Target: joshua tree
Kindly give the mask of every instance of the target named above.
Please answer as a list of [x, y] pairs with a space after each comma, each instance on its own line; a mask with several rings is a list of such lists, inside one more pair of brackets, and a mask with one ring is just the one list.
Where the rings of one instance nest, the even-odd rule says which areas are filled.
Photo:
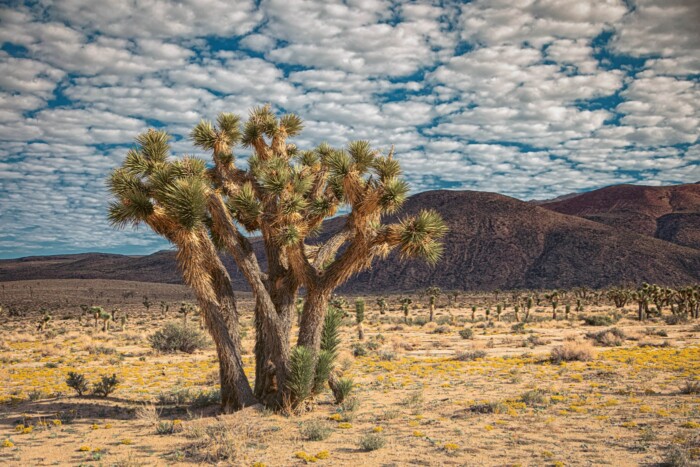
[[90, 309], [90, 307], [89, 306], [85, 304], [81, 304], [80, 306], [81, 312], [79, 315], [79, 324], [82, 324], [82, 319], [83, 315], [87, 315]]
[[514, 311], [514, 315], [516, 322], [518, 322], [520, 321], [519, 317], [520, 305], [516, 303], [513, 307]]
[[105, 311], [104, 310], [103, 308], [99, 306], [93, 306], [91, 307], [90, 308], [90, 312], [92, 315], [95, 321], [95, 329], [97, 329], [101, 314]]
[[503, 305], [501, 304], [497, 304], [496, 311], [497, 321], [500, 321], [500, 319], [503, 309]]
[[191, 303], [187, 302], [182, 302], [180, 307], [178, 311], [183, 317], [183, 326], [187, 328], [187, 318], [191, 313], [195, 311], [195, 305]]
[[169, 310], [169, 303], [168, 305], [165, 301], [161, 301], [159, 305], [160, 307], [161, 313], [164, 317], [166, 315]]
[[101, 311], [99, 314], [99, 319], [102, 320], [103, 324], [102, 331], [105, 332], [110, 329], [109, 328], [109, 322], [112, 318], [111, 314], [105, 311]]
[[434, 313], [437, 299], [442, 292], [440, 288], [436, 286], [433, 286], [426, 288], [425, 293], [429, 298], [430, 313], [429, 317], [429, 321], [433, 321]]
[[117, 314], [121, 312], [122, 311], [118, 308], [114, 308], [111, 313], [111, 320], [115, 322], [117, 321]]
[[364, 331], [363, 326], [365, 307], [365, 301], [360, 298], [355, 301], [356, 320], [358, 327], [358, 340], [364, 340]]
[[382, 297], [377, 299], [376, 302], [379, 307], [380, 313], [382, 315], [384, 315], [386, 311], [387, 302], [385, 298]]
[[476, 305], [472, 305], [471, 310], [471, 321], [474, 322], [475, 320], [475, 314], [477, 310], [477, 306]]
[[525, 302], [525, 313], [524, 322], [528, 322], [531, 309], [533, 306], [533, 301], [534, 301], [532, 296], [528, 296]]
[[149, 311], [152, 304], [149, 299], [148, 296], [144, 296], [143, 299], [142, 303], [144, 307], [145, 307], [147, 312]]
[[[217, 349], [220, 366], [223, 411], [231, 411], [260, 401], [276, 407], [294, 391], [285, 382], [293, 364], [289, 338], [298, 288], [304, 287], [306, 294], [294, 356], [310, 355], [311, 364], [317, 372], [324, 319], [332, 292], [353, 275], [370, 267], [374, 258], [382, 258], [397, 249], [401, 258], [422, 257], [432, 264], [440, 258], [445, 225], [435, 211], [423, 211], [392, 224], [382, 223], [383, 215], [395, 213], [406, 198], [409, 186], [400, 179], [400, 167], [391, 150], [386, 157], [365, 142], [352, 142], [343, 150], [324, 145], [303, 152], [286, 140], [301, 132], [302, 120], [293, 114], [277, 118], [267, 106], [253, 109], [241, 129], [240, 118], [232, 114], [220, 114], [215, 125], [202, 120], [191, 133], [196, 146], [212, 153], [213, 163], [209, 168], [203, 160], [190, 157], [174, 160], [169, 157], [168, 134], [152, 129], [136, 138], [138, 145], [128, 153], [123, 166], [113, 172], [108, 185], [115, 199], [110, 208], [110, 219], [117, 227], [143, 223], [175, 245], [177, 262], [186, 282], [194, 291]], [[220, 259], [219, 250], [231, 255], [251, 288], [255, 299], [256, 356], [256, 383], [253, 391], [242, 369], [238, 314], [228, 274]], [[323, 243], [307, 243], [307, 238], [321, 229], [323, 221], [344, 205], [349, 213], [340, 229]], [[264, 272], [243, 229], [260, 234], [268, 270]], [[232, 148], [240, 143], [254, 150], [245, 169], [236, 167]]]
[[613, 288], [608, 290], [606, 294], [609, 299], [612, 300], [616, 307], [617, 308], [622, 308], [629, 302], [632, 297], [631, 291], [621, 288]]
[[39, 321], [37, 328], [38, 331], [42, 331], [44, 330], [46, 326], [52, 318], [48, 311], [44, 309], [40, 310], [43, 314]]
[[408, 324], [409, 307], [412, 303], [412, 299], [407, 297], [400, 299], [400, 301], [404, 316], [404, 320], [405, 324]]
[[552, 319], [555, 320], [557, 319], [557, 310], [559, 302], [560, 295], [560, 291], [554, 291], [549, 294], [545, 294], [545, 299], [550, 301], [552, 308]]
[[632, 295], [632, 299], [636, 301], [638, 305], [638, 321], [644, 321], [649, 311], [649, 303], [651, 299], [653, 294], [653, 290], [651, 286], [647, 283], [643, 283]]
[[453, 307], [457, 305], [457, 300], [461, 292], [457, 290], [453, 290], [447, 294], [449, 302], [449, 307]]
[[584, 310], [584, 306], [581, 299], [579, 297], [576, 302], [576, 306], [575, 311], [578, 312], [583, 312]]
[[571, 305], [567, 303], [565, 306], [565, 319], [567, 320], [569, 319], [569, 315], [571, 310]]

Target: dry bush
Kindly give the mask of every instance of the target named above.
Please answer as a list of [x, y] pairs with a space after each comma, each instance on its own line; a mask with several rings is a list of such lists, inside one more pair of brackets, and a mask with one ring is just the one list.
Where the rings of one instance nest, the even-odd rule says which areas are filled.
[[465, 351], [458, 351], [453, 359], [460, 361], [471, 361], [479, 359], [486, 357], [487, 352], [482, 350], [469, 350]]
[[185, 451], [187, 456], [201, 462], [212, 463], [219, 463], [223, 462], [227, 465], [249, 465], [251, 460], [248, 452], [254, 447], [262, 432], [259, 423], [254, 420], [246, 410], [219, 420], [212, 424], [203, 426], [199, 425], [188, 427], [185, 435], [193, 440]]
[[591, 339], [601, 346], [609, 347], [613, 347], [622, 345], [627, 337], [623, 331], [617, 328], [613, 327], [599, 332], [591, 332], [586, 334], [587, 338]]
[[550, 357], [554, 363], [573, 361], [592, 361], [595, 357], [595, 350], [590, 342], [573, 341], [569, 341], [552, 349]]
[[353, 367], [355, 359], [354, 355], [350, 351], [344, 350], [339, 353], [337, 360], [338, 366], [343, 372], [347, 371]]
[[150, 403], [141, 406], [136, 409], [135, 414], [135, 418], [149, 425], [156, 425], [159, 420], [159, 415], [157, 410], [154, 404]]

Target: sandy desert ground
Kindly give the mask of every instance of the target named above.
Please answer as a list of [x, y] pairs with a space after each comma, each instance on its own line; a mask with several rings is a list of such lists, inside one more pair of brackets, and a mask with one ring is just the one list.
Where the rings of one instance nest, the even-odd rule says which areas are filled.
[[[343, 351], [338, 363], [355, 381], [354, 398], [342, 406], [334, 405], [330, 393], [317, 398], [312, 411], [291, 417], [253, 407], [233, 415], [216, 416], [217, 363], [212, 348], [190, 354], [160, 354], [150, 348], [147, 337], [168, 321], [182, 321], [176, 307], [191, 296], [183, 286], [112, 281], [69, 281], [5, 282], [0, 290], [0, 304], [26, 310], [23, 317], [0, 316], [0, 465], [197, 465], [286, 466], [307, 464], [399, 466], [478, 465], [694, 465], [700, 461], [700, 322], [669, 325], [657, 316], [639, 324], [633, 305], [626, 308], [621, 319], [612, 326], [586, 326], [581, 317], [615, 313], [611, 305], [587, 306], [584, 311], [553, 321], [549, 307], [539, 306], [531, 315], [533, 322], [517, 327], [509, 308], [498, 321], [487, 324], [482, 306], [488, 295], [461, 295], [450, 308], [442, 297], [434, 322], [425, 323], [428, 300], [414, 297], [410, 324], [405, 324], [396, 297], [388, 297], [389, 311], [380, 316], [374, 297], [366, 297], [365, 339], [360, 343], [351, 312], [342, 328]], [[64, 381], [69, 370], [84, 373], [90, 381], [115, 373], [122, 382], [110, 398], [77, 397]], [[78, 321], [80, 303], [119, 307], [129, 317], [123, 330], [118, 322], [106, 333], [91, 320]], [[246, 371], [253, 378], [251, 297], [241, 293]], [[591, 361], [551, 362], [551, 350], [565, 344], [593, 354]], [[43, 331], [36, 330], [42, 307], [53, 317]], [[594, 339], [585, 337], [614, 327], [621, 332]], [[475, 322], [471, 322], [471, 304], [479, 304]], [[145, 294], [153, 304], [148, 312], [141, 302]], [[459, 330], [472, 329], [472, 338], [462, 338]], [[382, 447], [369, 451], [362, 446], [383, 443]], [[161, 300], [171, 305], [167, 313], [160, 308]], [[190, 326], [198, 326], [196, 317], [190, 317]]]

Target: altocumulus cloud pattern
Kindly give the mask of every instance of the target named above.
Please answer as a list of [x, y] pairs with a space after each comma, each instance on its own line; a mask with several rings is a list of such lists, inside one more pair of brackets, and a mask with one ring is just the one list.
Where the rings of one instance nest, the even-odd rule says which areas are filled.
[[697, 0], [510, 0], [459, 2], [406, 2], [367, 0], [336, 2], [292, 0], [227, 1], [221, 0], [37, 1], [7, 4], [0, 11], [0, 140], [0, 256], [86, 251], [151, 252], [165, 245], [146, 231], [139, 235], [112, 231], [105, 218], [105, 175], [118, 164], [137, 133], [151, 126], [171, 131], [176, 155], [195, 152], [186, 135], [199, 118], [214, 118], [219, 111], [245, 112], [253, 105], [269, 102], [279, 111], [299, 113], [307, 122], [299, 145], [344, 144], [351, 139], [369, 139], [384, 150], [393, 143], [414, 191], [440, 188], [489, 190], [523, 198], [542, 198], [618, 183], [665, 184], [700, 181], [698, 130], [700, 95], [700, 4]]

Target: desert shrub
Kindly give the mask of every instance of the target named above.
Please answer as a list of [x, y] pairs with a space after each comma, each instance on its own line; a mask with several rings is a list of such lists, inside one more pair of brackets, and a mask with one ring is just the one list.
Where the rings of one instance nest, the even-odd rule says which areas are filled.
[[421, 316], [417, 316], [412, 320], [412, 324], [419, 326], [421, 326], [421, 327], [425, 325], [429, 322], [428, 318]]
[[259, 424], [249, 418], [239, 417], [223, 420], [202, 428], [196, 427], [188, 428], [186, 435], [194, 440], [186, 449], [187, 455], [205, 463], [214, 464], [239, 465], [248, 465], [248, 453], [259, 439], [261, 435]]
[[695, 465], [688, 450], [680, 446], [672, 446], [666, 454], [664, 458], [664, 461], [661, 465], [668, 467], [691, 467]]
[[315, 420], [304, 423], [300, 427], [300, 433], [305, 440], [312, 441], [321, 441], [327, 439], [331, 434], [333, 430], [331, 426], [327, 422]]
[[396, 360], [397, 356], [395, 352], [387, 350], [386, 350], [379, 352], [379, 359], [383, 361], [391, 361]]
[[683, 394], [700, 394], [700, 381], [694, 380], [689, 380], [684, 383], [684, 385], [680, 388], [680, 392]]
[[89, 354], [98, 355], [113, 355], [117, 353], [116, 349], [109, 347], [101, 345], [93, 345], [87, 348]]
[[360, 406], [360, 400], [355, 397], [349, 397], [340, 404], [340, 410], [347, 413], [351, 412], [355, 412]]
[[530, 347], [532, 348], [538, 346], [545, 345], [549, 344], [550, 341], [543, 339], [542, 338], [534, 334], [529, 336], [523, 341], [523, 346], [526, 347]]
[[614, 315], [592, 315], [583, 317], [585, 324], [591, 326], [608, 326], [612, 325], [616, 323], [621, 319], [621, 315], [617, 313], [612, 314]]
[[107, 397], [116, 390], [117, 386], [120, 384], [120, 380], [116, 377], [116, 373], [111, 376], [104, 375], [99, 382], [93, 384], [93, 394], [102, 397]]
[[152, 403], [147, 403], [149, 404], [144, 404], [138, 407], [135, 412], [135, 418], [149, 425], [156, 425], [159, 420], [159, 414], [156, 408]]
[[460, 361], [471, 361], [483, 358], [488, 354], [482, 350], [470, 350], [468, 351], [460, 351], [456, 353], [454, 359]]
[[424, 397], [422, 391], [418, 390], [411, 393], [406, 398], [402, 403], [408, 407], [413, 408], [417, 408], [422, 406], [424, 402]]
[[79, 373], [74, 372], [70, 371], [66, 380], [67, 386], [75, 390], [79, 397], [88, 391], [88, 383], [84, 375]]
[[368, 433], [361, 437], [358, 443], [361, 450], [368, 452], [373, 451], [380, 449], [385, 446], [386, 442], [385, 438], [381, 435], [376, 433]]
[[354, 385], [354, 382], [352, 378], [340, 378], [336, 383], [334, 388], [334, 392], [335, 400], [337, 404], [341, 404], [348, 397], [352, 390]]
[[551, 352], [550, 357], [552, 361], [556, 363], [572, 361], [589, 361], [593, 360], [595, 354], [592, 345], [588, 342], [569, 341], [560, 346], [555, 347]]
[[437, 326], [433, 331], [433, 333], [440, 334], [445, 334], [450, 332], [450, 327], [446, 325], [439, 325], [441, 326]]
[[181, 422], [177, 420], [173, 421], [168, 420], [164, 420], [158, 422], [156, 426], [156, 433], [159, 435], [168, 435], [176, 433], [183, 431], [183, 427]]
[[359, 343], [355, 343], [352, 347], [353, 351], [353, 354], [355, 357], [366, 356], [368, 352], [367, 347], [363, 344]]
[[150, 343], [153, 348], [161, 352], [172, 353], [179, 351], [186, 353], [192, 353], [196, 350], [206, 348], [208, 344], [206, 336], [199, 330], [193, 327], [186, 327], [178, 323], [167, 323], [163, 328], [157, 331], [148, 338]]
[[450, 324], [453, 322], [453, 318], [450, 316], [440, 316], [436, 318], [435, 322], [439, 325], [443, 325]]
[[666, 317], [665, 315], [664, 320], [667, 325], [672, 325], [685, 324], [689, 322], [689, 318], [684, 314], [672, 314], [667, 316]]
[[540, 389], [536, 389], [527, 391], [520, 396], [519, 400], [528, 406], [543, 406], [549, 404], [549, 398], [546, 393], [546, 392]]
[[651, 336], [668, 337], [668, 335], [667, 331], [663, 329], [651, 328], [646, 328], [645, 331], [644, 331], [646, 335]]
[[521, 322], [522, 323], [517, 323], [512, 326], [510, 331], [516, 334], [522, 334], [526, 332], [525, 329], [525, 323]]
[[463, 328], [465, 329], [461, 329], [459, 332], [460, 337], [464, 339], [472, 339], [474, 334], [472, 329], [470, 328]]
[[505, 403], [501, 402], [485, 402], [487, 403], [475, 404], [469, 407], [469, 411], [474, 413], [487, 414], [501, 414], [508, 413], [509, 407]]
[[221, 396], [220, 389], [216, 388], [217, 389], [205, 390], [199, 391], [193, 399], [191, 405], [195, 408], [199, 408], [206, 407], [219, 404], [221, 401]]
[[31, 401], [36, 401], [41, 399], [45, 397], [45, 393], [41, 390], [33, 390], [28, 393], [28, 399]]
[[382, 345], [380, 341], [375, 340], [371, 340], [367, 342], [366, 342], [365, 346], [367, 350], [374, 351], [376, 350]]
[[157, 397], [159, 405], [177, 405], [175, 406], [185, 405], [190, 403], [193, 397], [193, 393], [191, 389], [187, 388], [176, 388], [166, 393], [161, 392]]
[[623, 331], [617, 328], [611, 328], [602, 331], [596, 332], [591, 332], [586, 334], [586, 337], [593, 340], [598, 344], [607, 347], [612, 347], [622, 345], [626, 337]]
[[348, 397], [341, 403], [340, 403], [336, 409], [336, 420], [344, 422], [351, 422], [354, 418], [356, 412], [360, 405], [360, 400], [355, 397]]

